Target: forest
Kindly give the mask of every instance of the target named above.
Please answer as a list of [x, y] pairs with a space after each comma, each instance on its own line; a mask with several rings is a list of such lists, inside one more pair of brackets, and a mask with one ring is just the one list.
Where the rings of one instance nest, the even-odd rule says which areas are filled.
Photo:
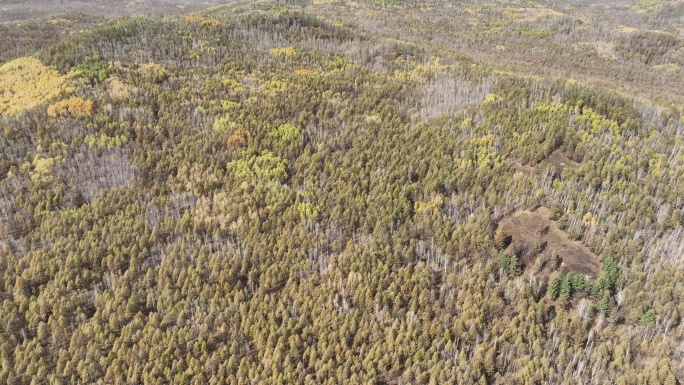
[[242, 1], [181, 14], [135, 14], [123, 17], [74, 12], [0, 24], [0, 384], [575, 384], [676, 385], [684, 382], [684, 2], [678, 0], [615, 1], [598, 4], [583, 0], [541, 1], [397, 0], [321, 1]]

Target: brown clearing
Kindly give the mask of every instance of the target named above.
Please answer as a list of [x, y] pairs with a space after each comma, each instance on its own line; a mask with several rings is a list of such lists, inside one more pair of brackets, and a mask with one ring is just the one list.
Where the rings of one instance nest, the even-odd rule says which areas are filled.
[[518, 212], [502, 220], [499, 225], [506, 237], [510, 237], [510, 242], [505, 251], [508, 255], [517, 255], [521, 263], [525, 266], [532, 266], [539, 257], [548, 260], [553, 250], [559, 255], [562, 261], [561, 270], [565, 273], [570, 272], [582, 274], [595, 278], [600, 274], [599, 257], [581, 243], [570, 238], [568, 234], [559, 228], [557, 223], [549, 219], [549, 208], [541, 207], [533, 211], [524, 211]]
[[543, 166], [549, 164], [556, 166], [556, 167], [560, 173], [566, 168], [574, 169], [580, 166], [580, 163], [574, 161], [568, 157], [563, 149], [559, 148], [554, 151], [545, 159], [536, 165], [524, 164], [518, 163], [514, 163], [513, 166], [517, 171], [528, 175], [534, 172], [538, 167]]
[[579, 167], [581, 163], [578, 163], [569, 158], [563, 150], [557, 149], [549, 155], [550, 156], [541, 163], [544, 164], [549, 163], [556, 166], [560, 170], [558, 171], [562, 171], [566, 168], [570, 168], [573, 169]]
[[390, 49], [383, 52], [380, 52], [372, 56], [369, 60], [369, 64], [374, 66], [378, 66], [383, 68], [387, 67], [391, 63], [404, 55], [404, 53], [400, 51], [392, 49]]
[[517, 171], [522, 173], [526, 175], [530, 175], [531, 174], [535, 171], [535, 167], [534, 166], [526, 165], [521, 164], [521, 163], [516, 162], [512, 165], [516, 170]]

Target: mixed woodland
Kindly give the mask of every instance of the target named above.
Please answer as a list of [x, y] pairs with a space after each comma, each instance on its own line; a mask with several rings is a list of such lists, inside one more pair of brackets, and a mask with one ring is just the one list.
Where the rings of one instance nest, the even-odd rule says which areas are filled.
[[[591, 8], [580, 2], [491, 4], [484, 2], [243, 2], [183, 16], [136, 16], [115, 19], [67, 14], [39, 29], [21, 30], [15, 25], [0, 25], [1, 36], [15, 32], [15, 51], [3, 50], [0, 64], [0, 383], [15, 384], [640, 384], [680, 384], [684, 379], [684, 120], [682, 116], [684, 49], [683, 4], [664, 0]], [[434, 24], [434, 30], [418, 29], [418, 19]], [[31, 45], [36, 33], [53, 35]], [[636, 15], [629, 27], [622, 14]]]

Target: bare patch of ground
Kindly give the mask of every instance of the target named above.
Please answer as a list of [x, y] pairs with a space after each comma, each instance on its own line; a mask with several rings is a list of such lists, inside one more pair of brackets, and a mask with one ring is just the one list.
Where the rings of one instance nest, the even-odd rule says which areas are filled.
[[522, 164], [517, 162], [513, 164], [513, 166], [516, 170], [517, 171], [522, 173], [526, 175], [530, 175], [531, 174], [535, 171], [535, 166], [525, 165]]
[[552, 164], [556, 166], [561, 172], [566, 168], [574, 169], [580, 166], [580, 163], [578, 163], [569, 158], [565, 152], [561, 149], [557, 149], [549, 155], [549, 157], [544, 160], [541, 164]]
[[366, 64], [379, 69], [384, 69], [388, 67], [391, 63], [405, 55], [405, 53], [394, 49], [389, 49], [384, 51], [376, 53], [369, 58]]
[[395, 49], [388, 49], [373, 56], [372, 59], [375, 62], [379, 62], [386, 65], [392, 62], [400, 57], [404, 55], [404, 53]]
[[568, 157], [566, 153], [563, 149], [559, 148], [554, 151], [545, 159], [537, 165], [523, 164], [517, 162], [512, 165], [519, 172], [529, 175], [535, 172], [539, 168], [550, 164], [555, 166], [560, 173], [567, 168], [574, 169], [579, 167], [580, 163], [576, 162]]
[[524, 211], [518, 212], [500, 221], [498, 226], [505, 235], [507, 246], [505, 252], [509, 255], [517, 255], [521, 263], [527, 267], [535, 266], [542, 268], [541, 263], [549, 264], [552, 260], [551, 256], [554, 251], [560, 258], [560, 269], [565, 273], [570, 272], [584, 274], [593, 278], [597, 277], [600, 272], [599, 257], [580, 242], [571, 239], [568, 234], [558, 227], [557, 223], [549, 219], [549, 209], [541, 207], [533, 211]]

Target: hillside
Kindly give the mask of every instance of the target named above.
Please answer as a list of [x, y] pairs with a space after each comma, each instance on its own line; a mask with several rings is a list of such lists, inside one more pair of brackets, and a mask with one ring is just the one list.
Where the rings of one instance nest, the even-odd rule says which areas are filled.
[[677, 384], [684, 381], [684, 119], [682, 115], [684, 50], [682, 2], [665, 1], [636, 3], [538, 2], [509, 3], [452, 1], [242, 2], [185, 14], [148, 15], [148, 9], [123, 17], [46, 13], [20, 23], [47, 26], [37, 30], [6, 22], [1, 27], [28, 41], [0, 59], [0, 383], [100, 384], [121, 383], [236, 384]]

